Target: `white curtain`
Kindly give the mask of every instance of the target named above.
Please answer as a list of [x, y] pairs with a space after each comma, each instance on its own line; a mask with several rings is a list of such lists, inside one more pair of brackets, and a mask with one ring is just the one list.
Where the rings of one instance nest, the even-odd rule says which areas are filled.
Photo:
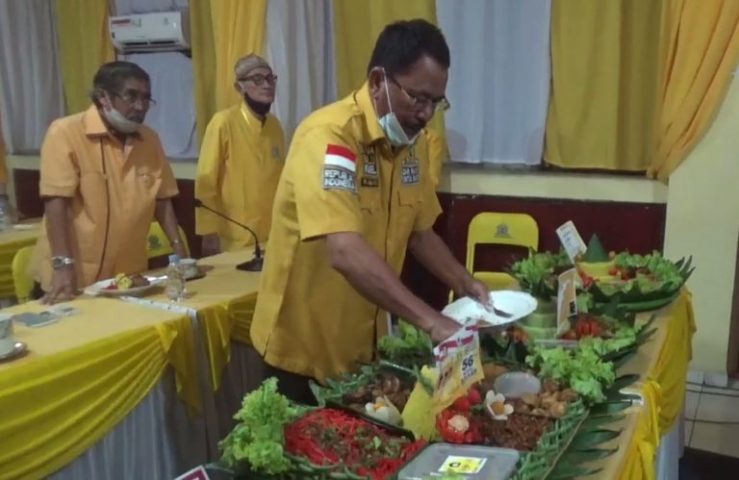
[[535, 165], [541, 162], [550, 85], [550, 51], [549, 47], [551, 0], [436, 0], [439, 25], [445, 35], [451, 49], [451, 68], [447, 94], [452, 107], [445, 115], [448, 142], [452, 161], [472, 163], [517, 164]]
[[57, 52], [57, 37], [51, 0], [5, 0], [0, 2], [0, 119], [7, 150], [11, 152], [38, 151], [50, 122], [63, 115], [64, 109], [63, 93]]
[[278, 78], [275, 101], [272, 111], [282, 123], [288, 141], [299, 122], [312, 111], [336, 99], [336, 79], [333, 54], [332, 13], [332, 0], [297, 1], [293, 0], [270, 0], [268, 4], [266, 53], [267, 59]]
[[158, 133], [166, 155], [172, 159], [182, 158], [193, 159], [198, 156], [194, 99], [193, 94], [192, 60], [179, 52], [159, 52], [127, 55], [127, 60], [139, 65], [150, 75], [152, 95], [157, 104], [152, 106], [147, 114], [145, 123]]

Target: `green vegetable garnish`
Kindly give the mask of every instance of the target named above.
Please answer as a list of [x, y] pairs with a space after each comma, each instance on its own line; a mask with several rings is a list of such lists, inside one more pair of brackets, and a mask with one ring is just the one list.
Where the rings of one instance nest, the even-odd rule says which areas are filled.
[[277, 391], [277, 379], [271, 378], [263, 383], [260, 388], [250, 393], [244, 398], [242, 407], [234, 417], [240, 422], [235, 428], [218, 446], [222, 451], [222, 459], [225, 464], [235, 469], [247, 463], [252, 469], [270, 474], [281, 474], [291, 469], [292, 461], [284, 455], [284, 427], [304, 414], [308, 410], [293, 405], [286, 397]]

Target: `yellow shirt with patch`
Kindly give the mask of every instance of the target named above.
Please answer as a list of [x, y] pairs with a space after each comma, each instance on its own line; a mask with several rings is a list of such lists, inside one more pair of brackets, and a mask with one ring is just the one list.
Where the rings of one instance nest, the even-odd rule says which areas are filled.
[[[331, 267], [324, 235], [341, 232], [357, 232], [400, 274], [411, 232], [430, 229], [441, 211], [428, 171], [427, 148], [423, 135], [415, 146], [397, 150], [392, 150], [379, 124], [366, 86], [342, 100], [315, 112], [302, 122], [294, 136], [275, 198], [272, 227], [251, 332], [254, 345], [269, 364], [282, 369], [321, 380], [356, 369], [357, 363], [373, 359], [377, 336], [386, 332], [386, 314], [356, 291], [341, 274]], [[354, 161], [326, 153], [338, 150], [356, 156]]]
[[[271, 223], [272, 205], [279, 178], [284, 164], [285, 147], [283, 130], [278, 120], [269, 113], [263, 124], [243, 102], [215, 114], [207, 128], [202, 142], [195, 188], [195, 196], [208, 206], [254, 229], [261, 242], [267, 239]], [[220, 236], [222, 250], [235, 250], [253, 244], [253, 237], [242, 228], [227, 221], [200, 207], [196, 211], [196, 232], [200, 235], [216, 233]]]

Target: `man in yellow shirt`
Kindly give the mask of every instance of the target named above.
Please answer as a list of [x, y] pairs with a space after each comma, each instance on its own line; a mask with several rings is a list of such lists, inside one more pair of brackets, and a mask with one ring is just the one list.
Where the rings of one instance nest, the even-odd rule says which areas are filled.
[[41, 149], [40, 193], [45, 205], [44, 228], [37, 244], [35, 259], [36, 279], [46, 293], [43, 300], [49, 304], [71, 299], [78, 293], [78, 289], [118, 273], [139, 273], [147, 269], [147, 237], [152, 219], [157, 218], [179, 256], [186, 256], [186, 250], [178, 233], [177, 222], [171, 200], [178, 192], [174, 177], [156, 133], [142, 124], [152, 101], [148, 73], [133, 63], [119, 61], [104, 64], [95, 75], [92, 96], [93, 105], [83, 112], [56, 120], [49, 127]]
[[[284, 135], [280, 123], [269, 111], [275, 95], [276, 78], [266, 60], [252, 54], [240, 59], [235, 66], [235, 88], [243, 97], [244, 101], [215, 114], [207, 127], [202, 144], [196, 181], [196, 197], [206, 205], [253, 229], [261, 242], [266, 240], [270, 228], [273, 202], [285, 155]], [[196, 232], [203, 237], [203, 255], [211, 255], [224, 251], [243, 248], [254, 243], [252, 236], [242, 228], [227, 221], [204, 209], [197, 209], [196, 214]]]
[[428, 332], [436, 342], [448, 338], [460, 327], [411, 293], [398, 278], [407, 249], [434, 274], [461, 295], [470, 295], [487, 303], [489, 297], [486, 286], [472, 278], [431, 228], [441, 210], [431, 182], [425, 137], [420, 134], [435, 111], [449, 107], [444, 95], [450, 58], [448, 47], [439, 29], [422, 19], [389, 24], [378, 38], [368, 69], [368, 80], [361, 89], [342, 100], [314, 112], [301, 123], [294, 137], [277, 190], [268, 250], [251, 331], [254, 346], [266, 361], [266, 375], [278, 376], [283, 393], [298, 401], [310, 401], [309, 378], [321, 381], [357, 368], [357, 362], [372, 360], [377, 338], [387, 332], [387, 312], [395, 313]]

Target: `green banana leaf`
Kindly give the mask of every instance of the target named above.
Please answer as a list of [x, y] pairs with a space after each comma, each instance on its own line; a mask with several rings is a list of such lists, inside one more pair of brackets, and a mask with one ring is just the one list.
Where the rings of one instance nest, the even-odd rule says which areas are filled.
[[603, 415], [610, 415], [620, 413], [632, 406], [631, 402], [626, 402], [620, 401], [618, 402], [607, 402], [598, 404], [591, 407], [590, 412], [590, 417], [595, 417]]
[[596, 263], [605, 262], [609, 261], [609, 256], [597, 235], [593, 234], [587, 246], [586, 252], [583, 256], [582, 261], [590, 263]]

